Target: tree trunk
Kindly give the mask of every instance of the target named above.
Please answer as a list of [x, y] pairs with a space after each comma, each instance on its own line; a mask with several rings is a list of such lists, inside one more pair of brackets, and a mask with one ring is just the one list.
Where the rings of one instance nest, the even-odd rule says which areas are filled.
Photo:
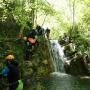
[[35, 0], [30, 0], [31, 6], [30, 18], [30, 22], [32, 25], [31, 29], [32, 27], [33, 29], [35, 22], [34, 24], [35, 12], [35, 8], [34, 3], [35, 5]]

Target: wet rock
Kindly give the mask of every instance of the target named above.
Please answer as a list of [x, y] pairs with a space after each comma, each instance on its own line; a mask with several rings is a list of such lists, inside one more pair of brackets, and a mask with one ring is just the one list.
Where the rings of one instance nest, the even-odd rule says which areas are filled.
[[67, 45], [69, 42], [69, 37], [65, 32], [63, 36], [64, 37], [59, 37], [59, 41], [60, 45]]
[[76, 53], [75, 48], [75, 44], [71, 43], [67, 44], [69, 45], [64, 46], [64, 52], [67, 57], [69, 56], [70, 57]]
[[71, 60], [70, 67], [70, 73], [73, 75], [88, 75], [88, 71], [86, 67], [84, 62], [83, 57], [81, 54], [77, 54], [77, 56]]
[[69, 74], [70, 72], [70, 62], [72, 61], [68, 60], [64, 62], [64, 64], [65, 72]]

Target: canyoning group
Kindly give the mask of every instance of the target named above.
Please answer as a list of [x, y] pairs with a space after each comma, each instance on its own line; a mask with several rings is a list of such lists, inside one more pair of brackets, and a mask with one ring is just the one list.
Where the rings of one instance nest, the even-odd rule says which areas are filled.
[[[5, 82], [7, 89], [8, 90], [23, 90], [23, 80], [21, 80], [20, 69], [18, 60], [16, 60], [15, 55], [12, 53], [10, 52], [6, 54], [4, 58], [5, 60], [3, 64], [5, 65], [2, 65], [3, 67], [0, 71], [1, 71], [0, 74], [0, 81], [1, 79], [0, 83], [4, 82], [3, 81], [3, 78], [7, 78], [7, 80], [6, 80], [7, 82]], [[21, 40], [23, 41], [23, 45], [24, 49], [23, 47], [24, 59], [25, 61], [30, 60], [33, 54], [35, 47], [39, 47], [38, 46], [40, 42], [40, 39], [43, 37], [47, 39], [48, 41], [50, 33], [50, 29], [49, 28], [45, 29], [41, 26], [37, 25], [35, 29], [29, 30], [29, 32], [25, 35], [21, 36], [23, 35], [19, 35], [18, 39], [15, 39], [19, 42]], [[1, 89], [2, 87], [2, 90], [4, 90], [2, 86], [0, 86]], [[0, 66], [1, 67], [1, 64]]]
[[26, 60], [30, 59], [28, 58], [32, 56], [32, 52], [35, 46], [39, 45], [40, 41], [40, 37], [41, 38], [46, 36], [48, 40], [49, 39], [50, 31], [51, 30], [47, 28], [46, 30], [40, 26], [37, 25], [35, 29], [34, 29], [29, 32], [28, 33], [27, 35], [23, 37], [24, 43], [24, 48], [25, 56], [25, 60]]

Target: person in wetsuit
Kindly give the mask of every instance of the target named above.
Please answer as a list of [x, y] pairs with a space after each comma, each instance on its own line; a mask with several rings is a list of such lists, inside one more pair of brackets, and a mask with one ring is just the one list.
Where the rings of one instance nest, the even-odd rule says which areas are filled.
[[9, 84], [9, 90], [23, 90], [23, 84], [21, 79], [20, 78], [20, 74], [18, 62], [14, 59], [14, 56], [10, 54], [11, 55], [7, 55], [5, 59], [6, 61], [5, 60], [6, 68], [5, 66], [0, 75], [0, 77], [7, 77]]

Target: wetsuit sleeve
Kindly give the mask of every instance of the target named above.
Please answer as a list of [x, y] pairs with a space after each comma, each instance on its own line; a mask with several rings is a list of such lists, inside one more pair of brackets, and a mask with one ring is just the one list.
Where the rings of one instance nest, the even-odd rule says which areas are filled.
[[2, 71], [2, 76], [7, 76], [9, 72], [10, 71], [8, 67], [5, 67]]

